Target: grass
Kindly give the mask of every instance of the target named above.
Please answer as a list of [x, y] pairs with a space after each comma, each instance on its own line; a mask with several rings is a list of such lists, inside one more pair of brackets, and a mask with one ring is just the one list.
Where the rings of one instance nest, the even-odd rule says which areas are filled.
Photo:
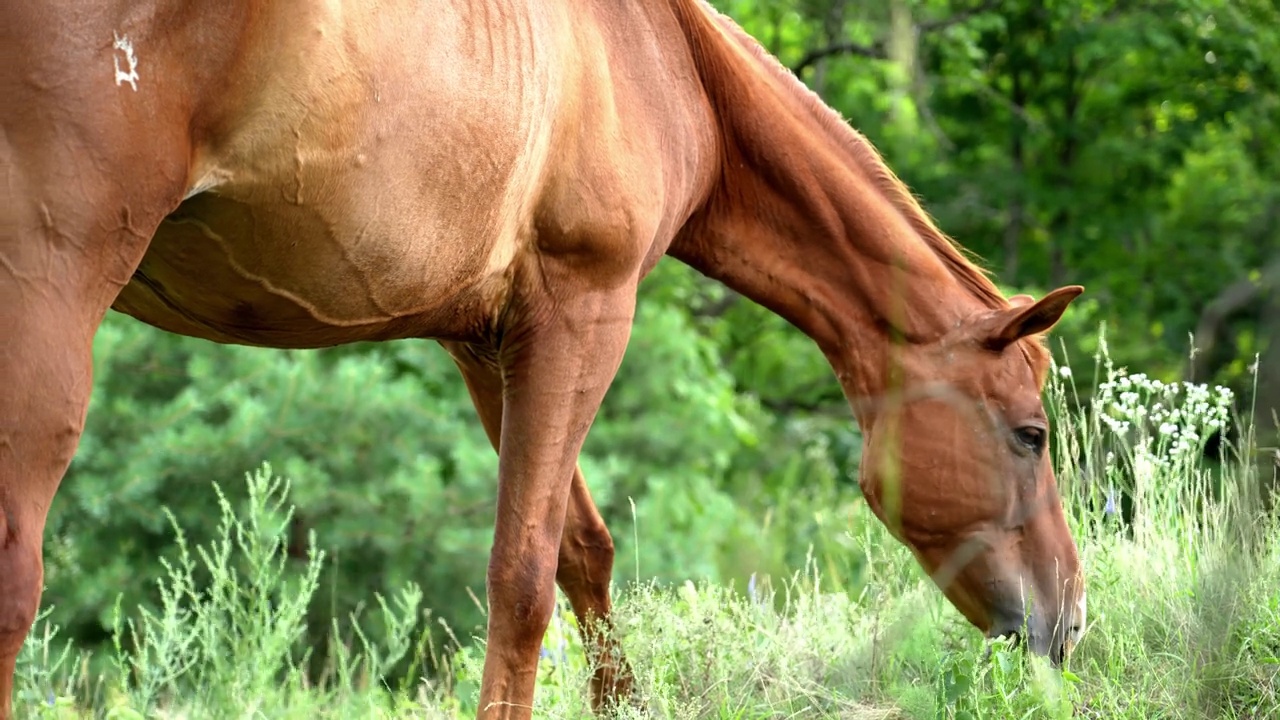
[[[1216, 464], [1203, 462], [1201, 450], [1210, 434], [1228, 424], [1229, 397], [1214, 389], [1161, 384], [1109, 366], [1103, 355], [1097, 401], [1075, 410], [1070, 373], [1057, 371], [1047, 395], [1054, 411], [1060, 482], [1088, 576], [1090, 628], [1063, 671], [998, 642], [983, 641], [941, 598], [904, 548], [892, 541], [859, 500], [842, 507], [844, 546], [867, 561], [857, 585], [829, 586], [817, 560], [776, 586], [765, 577], [738, 589], [707, 584], [670, 587], [636, 584], [618, 594], [617, 627], [637, 677], [637, 704], [618, 710], [619, 718], [1221, 718], [1251, 720], [1280, 717], [1280, 515], [1262, 511], [1248, 452], [1226, 453]], [[156, 613], [117, 611], [115, 654], [107, 672], [58, 642], [55, 629], [41, 621], [20, 658], [16, 709], [20, 718], [448, 718], [474, 716], [483, 659], [483, 640], [460, 643], [448, 653], [429, 644], [417, 587], [390, 599], [375, 598], [383, 642], [369, 642], [361, 624], [371, 618], [348, 618], [333, 635], [346, 638], [317, 662], [295, 647], [324, 556], [313, 550], [301, 572], [285, 567], [281, 550], [288, 524], [287, 485], [265, 469], [249, 476], [252, 503], [239, 517], [221, 495], [222, 535], [213, 545], [180, 550], [160, 584], [163, 602]], [[562, 601], [546, 637], [534, 716], [577, 719], [588, 715], [588, 666], [578, 642], [574, 619]], [[1244, 431], [1235, 446], [1254, 447], [1251, 431]]]

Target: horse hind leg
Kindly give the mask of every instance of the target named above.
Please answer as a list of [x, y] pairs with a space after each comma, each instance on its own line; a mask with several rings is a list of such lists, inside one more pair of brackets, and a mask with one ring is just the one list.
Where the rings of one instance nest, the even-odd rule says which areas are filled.
[[16, 659], [31, 626], [38, 608], [43, 575], [41, 557], [40, 532], [27, 532], [11, 508], [21, 499], [11, 495], [0, 510], [0, 718], [10, 717]]
[[[90, 391], [92, 323], [85, 313], [71, 311], [76, 289], [53, 281], [40, 289], [17, 280], [0, 284], [0, 335], [6, 339], [0, 354], [0, 720], [9, 718], [16, 658], [37, 613], [43, 583], [42, 540], [47, 512], [59, 483], [75, 451], [81, 432]], [[4, 246], [5, 260], [15, 259]]]
[[98, 157], [60, 134], [57, 126], [7, 127], [8, 136], [0, 140], [0, 166], [10, 169], [0, 184], [0, 269], [0, 720], [10, 720], [16, 658], [38, 611], [43, 582], [42, 541], [47, 514], [59, 484], [78, 447], [92, 387], [92, 341], [103, 316], [141, 260], [151, 234], [168, 208], [176, 204], [183, 190], [155, 180], [128, 185], [104, 174], [112, 167], [126, 167], [126, 163], [85, 163], [83, 157]]
[[599, 711], [607, 704], [621, 701], [630, 695], [632, 688], [632, 675], [617, 639], [612, 619], [610, 589], [615, 553], [613, 540], [590, 495], [580, 468], [575, 469], [558, 558], [557, 581], [568, 599], [578, 621], [583, 640], [595, 669], [592, 681], [593, 710]]
[[[615, 552], [612, 538], [591, 496], [580, 467], [575, 466], [557, 560], [556, 580], [573, 609], [589, 659], [596, 667], [591, 682], [592, 706], [598, 712], [608, 704], [620, 701], [629, 696], [632, 688], [632, 675], [613, 631], [610, 589]], [[501, 379], [495, 362], [473, 346], [445, 341], [444, 345], [461, 371], [481, 421], [495, 449], [499, 448], [503, 405]]]

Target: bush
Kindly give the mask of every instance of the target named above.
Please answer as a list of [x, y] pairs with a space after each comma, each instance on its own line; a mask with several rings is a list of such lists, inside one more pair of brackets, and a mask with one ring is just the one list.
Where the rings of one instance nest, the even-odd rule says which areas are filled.
[[[1059, 476], [1088, 577], [1091, 622], [1082, 642], [1060, 671], [1003, 643], [980, 639], [861, 503], [839, 509], [839, 544], [858, 559], [862, 574], [830, 584], [816, 556], [775, 590], [769, 576], [757, 576], [739, 590], [716, 583], [638, 584], [618, 594], [617, 630], [639, 680], [633, 704], [620, 709], [618, 717], [727, 718], [817, 717], [822, 718], [1265, 718], [1280, 714], [1280, 514], [1254, 504], [1252, 466], [1232, 455], [1210, 473], [1195, 452], [1172, 462], [1134, 463], [1154, 448], [1174, 449], [1132, 424], [1112, 426], [1118, 408], [1101, 403], [1076, 410], [1058, 406], [1058, 445], [1075, 448], [1059, 461]], [[60, 650], [47, 622], [31, 637], [20, 660], [19, 713], [39, 706], [43, 717], [409, 717], [462, 717], [474, 714], [483, 659], [483, 640], [459, 643], [456, 652], [440, 654], [415, 629], [420, 595], [408, 585], [389, 604], [374, 596], [384, 618], [380, 644], [353, 617], [330, 637], [354, 637], [355, 642], [329, 644], [318, 683], [299, 670], [309, 649], [296, 633], [325, 558], [313, 545], [303, 573], [285, 571], [290, 526], [283, 485], [263, 471], [247, 482], [247, 503], [238, 507], [217, 491], [221, 521], [212, 542], [194, 547], [178, 528], [156, 612], [142, 608], [113, 623], [114, 660], [102, 674]], [[586, 713], [588, 666], [577, 638], [576, 624], [562, 599], [544, 643], [535, 713], [540, 718], [580, 718]], [[1121, 467], [1136, 468], [1131, 530], [1121, 525], [1100, 501], [1098, 485]], [[1185, 427], [1204, 427], [1223, 416], [1193, 400], [1209, 388], [1159, 389], [1184, 399]], [[1058, 373], [1049, 392], [1052, 403], [1067, 396], [1066, 376]], [[1114, 464], [1095, 469], [1071, 459], [1109, 454]], [[388, 671], [402, 653], [415, 661], [404, 675]], [[1119, 388], [1127, 375], [1114, 370], [1102, 380]], [[423, 664], [440, 671], [419, 681]]]
[[[46, 602], [56, 608], [50, 619], [81, 647], [106, 643], [118, 593], [124, 606], [160, 607], [153, 581], [166, 575], [159, 558], [177, 549], [163, 507], [171, 511], [194, 546], [217, 537], [217, 513], [205, 493], [212, 479], [228, 479], [267, 460], [292, 480], [293, 518], [287, 530], [293, 573], [303, 572], [306, 538], [314, 531], [327, 558], [307, 620], [308, 642], [322, 649], [333, 617], [345, 617], [375, 592], [390, 595], [409, 581], [422, 586], [425, 603], [466, 638], [483, 632], [483, 614], [472, 597], [482, 596], [493, 522], [497, 459], [477, 419], [462, 381], [447, 354], [433, 343], [406, 341], [315, 351], [280, 351], [220, 345], [166, 334], [112, 313], [95, 340], [96, 382], [83, 441], [50, 513], [46, 546]], [[647, 285], [631, 348], [580, 459], [594, 494], [618, 541], [617, 579], [728, 580], [755, 572], [781, 572], [802, 562], [808, 543], [829, 544], [812, 512], [781, 497], [821, 499], [826, 509], [856, 497], [842, 471], [855, 429], [851, 420], [786, 420], [763, 411], [748, 389], [737, 388], [711, 340], [680, 307], [661, 299], [696, 281], [691, 270], [667, 262]], [[222, 485], [227, 502], [240, 509], [249, 500], [238, 482]], [[800, 542], [764, 542], [765, 529], [783, 524]], [[779, 446], [802, 448], [798, 457], [776, 453]], [[436, 642], [450, 642], [437, 625], [431, 627]]]

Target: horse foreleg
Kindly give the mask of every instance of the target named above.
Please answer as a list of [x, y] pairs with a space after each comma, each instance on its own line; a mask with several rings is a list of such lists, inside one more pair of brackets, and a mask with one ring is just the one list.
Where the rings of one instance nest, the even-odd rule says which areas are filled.
[[[578, 620], [581, 635], [595, 669], [591, 683], [593, 709], [597, 710], [628, 695], [631, 688], [630, 671], [612, 631], [610, 587], [614, 560], [613, 540], [591, 496], [580, 468], [575, 465], [559, 549], [556, 580], [568, 599]], [[474, 346], [445, 341], [444, 345], [461, 371], [482, 424], [495, 448], [499, 450], [503, 410], [501, 377], [494, 358], [487, 358]]]
[[630, 669], [615, 635], [611, 612], [610, 588], [615, 552], [613, 540], [591, 497], [580, 468], [575, 468], [559, 552], [557, 581], [568, 599], [577, 618], [584, 643], [595, 666], [592, 682], [592, 703], [595, 710], [629, 697], [632, 687], [632, 677]]
[[[494, 355], [502, 380], [502, 408], [498, 442], [499, 480], [494, 542], [488, 569], [488, 639], [479, 709], [482, 718], [530, 718], [539, 652], [554, 606], [556, 581], [575, 472], [576, 461], [587, 432], [620, 363], [628, 339], [634, 308], [634, 286], [605, 291], [589, 289], [566, 290], [574, 278], [563, 277], [561, 284], [542, 287], [566, 288], [553, 302], [535, 293], [516, 298], [501, 345]], [[544, 266], [541, 279], [551, 275]], [[575, 511], [575, 523], [583, 515]]]

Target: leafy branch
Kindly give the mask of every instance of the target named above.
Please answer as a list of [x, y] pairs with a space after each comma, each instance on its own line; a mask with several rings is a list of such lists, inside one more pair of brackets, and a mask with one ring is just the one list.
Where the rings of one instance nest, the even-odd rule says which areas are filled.
[[[888, 59], [888, 41], [882, 38], [868, 44], [864, 44], [850, 41], [835, 43], [807, 51], [791, 69], [797, 76], [822, 60], [832, 56], [851, 55], [872, 59]], [[963, 23], [973, 17], [999, 8], [1002, 4], [996, 0], [987, 0], [971, 8], [960, 10], [948, 17], [921, 23], [914, 23], [913, 29], [917, 36]]]

